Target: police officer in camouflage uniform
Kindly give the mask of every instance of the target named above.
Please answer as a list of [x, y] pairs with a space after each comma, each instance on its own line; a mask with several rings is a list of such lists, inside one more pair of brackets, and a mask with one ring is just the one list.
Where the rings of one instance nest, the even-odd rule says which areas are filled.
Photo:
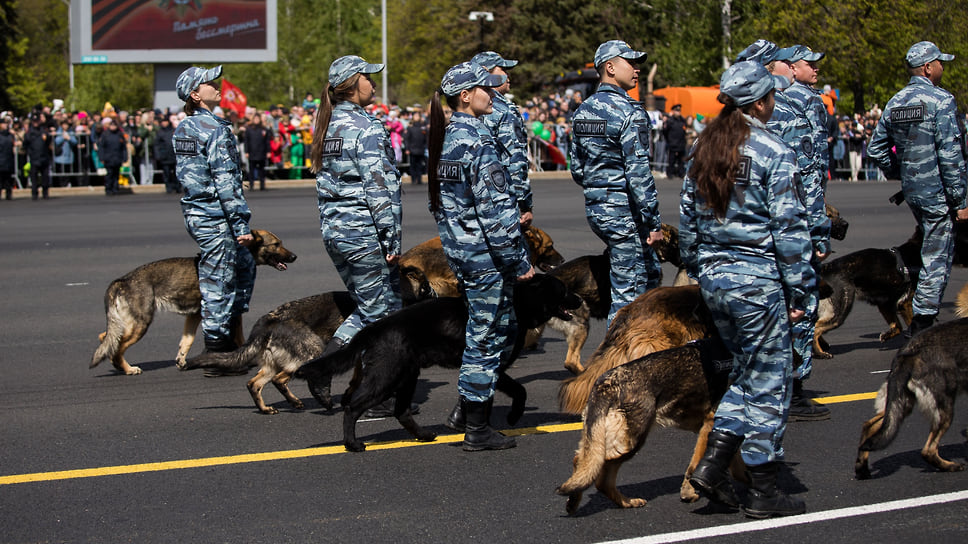
[[[813, 250], [812, 261], [815, 271], [819, 273], [820, 263], [830, 254], [830, 219], [826, 216], [824, 195], [820, 172], [820, 164], [814, 148], [810, 123], [804, 112], [782, 92], [793, 80], [793, 70], [788, 61], [796, 51], [794, 47], [781, 49], [775, 43], [760, 39], [742, 51], [736, 58], [737, 62], [748, 60], [758, 62], [774, 75], [780, 76], [787, 82], [782, 88], [778, 82], [775, 95], [775, 109], [766, 127], [779, 137], [796, 152], [800, 185], [808, 213], [807, 217]], [[824, 420], [830, 418], [830, 409], [805, 396], [802, 382], [809, 377], [812, 370], [812, 352], [814, 331], [817, 318], [817, 307], [805, 308], [805, 317], [792, 325], [794, 351], [800, 356], [801, 361], [794, 371], [793, 393], [789, 414], [790, 421]]]
[[[349, 293], [356, 303], [356, 309], [338, 328], [326, 349], [327, 354], [347, 344], [364, 326], [401, 308], [398, 261], [401, 254], [401, 238], [402, 210], [400, 196], [400, 175], [395, 165], [387, 131], [379, 120], [363, 109], [374, 101], [376, 87], [370, 76], [384, 69], [384, 64], [370, 64], [357, 55], [339, 57], [330, 65], [328, 86], [322, 94], [310, 157], [312, 170], [316, 175], [317, 197], [324, 245]], [[329, 384], [310, 383], [310, 389], [322, 404], [329, 406]]]
[[792, 53], [786, 61], [793, 67], [794, 83], [784, 91], [786, 97], [804, 111], [811, 124], [811, 128], [813, 135], [814, 152], [817, 157], [822, 186], [825, 190], [829, 168], [829, 164], [827, 120], [828, 114], [825, 106], [820, 96], [820, 91], [812, 86], [817, 83], [819, 70], [817, 64], [826, 54], [814, 52], [808, 47], [803, 45], [794, 45]]
[[572, 124], [573, 145], [571, 151], [572, 178], [583, 188], [587, 220], [594, 233], [608, 245], [610, 263], [611, 305], [608, 318], [610, 324], [617, 311], [649, 289], [658, 286], [661, 278], [661, 270], [658, 258], [651, 246], [662, 239], [661, 222], [654, 179], [650, 168], [649, 155], [651, 124], [641, 105], [631, 99], [628, 92], [638, 84], [638, 63], [644, 61], [648, 54], [633, 50], [626, 42], [614, 40], [600, 44], [593, 60], [601, 78], [598, 90], [584, 101], [574, 113]]
[[507, 71], [517, 65], [519, 61], [505, 59], [493, 50], [476, 54], [471, 61], [481, 65], [492, 74], [506, 76], [505, 83], [496, 88], [492, 102], [494, 111], [480, 118], [493, 135], [500, 156], [510, 175], [510, 188], [520, 214], [520, 220], [523, 225], [529, 225], [532, 219], [533, 199], [530, 183], [528, 178], [529, 164], [527, 145], [527, 138], [524, 121], [516, 105], [505, 96], [510, 86], [510, 80]]
[[942, 53], [934, 43], [923, 41], [913, 45], [905, 56], [911, 76], [909, 84], [888, 101], [871, 139], [867, 152], [889, 179], [900, 179], [903, 195], [923, 233], [921, 253], [922, 267], [919, 272], [913, 304], [914, 317], [907, 332], [909, 337], [932, 325], [937, 317], [950, 273], [953, 256], [953, 218], [966, 221], [966, 165], [961, 149], [963, 136], [956, 122], [957, 111], [953, 96], [939, 86], [944, 68], [942, 62], [952, 61], [955, 56]]
[[[466, 327], [466, 340], [458, 382], [465, 433], [463, 447], [467, 451], [504, 449], [516, 446], [513, 438], [503, 436], [490, 427], [490, 413], [500, 364], [510, 356], [517, 330], [512, 301], [514, 281], [530, 279], [534, 272], [524, 245], [509, 175], [500, 158], [494, 136], [480, 118], [492, 111], [493, 89], [505, 83], [507, 76], [490, 74], [481, 66], [471, 61], [450, 68], [444, 76], [431, 105], [428, 175], [429, 183], [430, 210], [436, 220], [443, 248], [449, 264], [461, 284], [469, 315]], [[442, 93], [453, 113], [447, 125], [440, 101]]]
[[232, 351], [237, 347], [235, 335], [241, 336], [241, 315], [248, 310], [256, 274], [255, 260], [247, 247], [254, 241], [249, 226], [250, 212], [243, 193], [243, 176], [237, 141], [230, 122], [215, 116], [211, 110], [221, 102], [220, 86], [215, 80], [221, 76], [222, 66], [209, 69], [190, 67], [181, 74], [175, 83], [178, 98], [185, 101], [185, 111], [189, 116], [179, 124], [173, 135], [173, 144], [176, 157], [176, 176], [184, 190], [181, 205], [187, 230], [200, 247], [198, 272], [201, 295], [201, 322], [206, 350], [214, 352]]
[[[776, 79], [758, 62], [746, 61], [732, 65], [722, 76], [720, 101], [726, 104], [719, 116], [707, 126], [698, 140], [683, 185], [680, 207], [680, 247], [682, 260], [690, 276], [698, 278], [702, 296], [710, 310], [722, 340], [734, 355], [731, 385], [719, 404], [705, 454], [690, 482], [710, 499], [736, 507], [739, 503], [725, 470], [738, 449], [751, 474], [749, 499], [743, 508], [748, 516], [759, 518], [805, 512], [804, 503], [777, 490], [776, 481], [791, 394], [793, 357], [790, 323], [803, 317], [805, 309], [813, 305], [816, 277], [810, 263], [811, 248], [806, 209], [798, 188], [796, 153], [765, 126], [773, 111]], [[739, 155], [723, 168], [722, 156], [730, 157], [733, 144], [739, 148]], [[725, 142], [723, 147], [713, 148], [707, 141]]]

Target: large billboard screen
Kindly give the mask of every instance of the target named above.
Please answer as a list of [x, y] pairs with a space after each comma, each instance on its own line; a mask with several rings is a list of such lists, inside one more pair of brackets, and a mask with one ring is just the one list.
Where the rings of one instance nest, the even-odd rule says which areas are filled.
[[195, 63], [218, 62], [264, 62], [277, 60], [276, 31], [276, 0], [74, 0], [71, 4], [72, 62], [80, 64], [97, 63]]

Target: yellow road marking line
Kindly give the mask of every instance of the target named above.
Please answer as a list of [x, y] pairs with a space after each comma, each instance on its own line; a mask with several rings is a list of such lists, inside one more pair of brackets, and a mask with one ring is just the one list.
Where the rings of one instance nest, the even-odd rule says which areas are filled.
[[[5, 485], [107, 476], [227, 465], [303, 458], [347, 453], [342, 445], [301, 449], [182, 460], [59, 471], [0, 476], [0, 485]], [[433, 442], [419, 442], [412, 439], [381, 442], [367, 443], [367, 451], [374, 451], [440, 444], [456, 443], [463, 441], [463, 433], [438, 436]], [[575, 422], [514, 429], [501, 430], [503, 434], [510, 436], [520, 436], [546, 434], [581, 430], [582, 422]], [[876, 392], [816, 398], [818, 402], [830, 404], [872, 399], [876, 397]]]

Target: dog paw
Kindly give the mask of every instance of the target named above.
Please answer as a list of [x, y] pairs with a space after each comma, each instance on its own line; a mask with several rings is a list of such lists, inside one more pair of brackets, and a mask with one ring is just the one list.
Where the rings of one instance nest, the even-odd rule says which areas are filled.
[[582, 492], [570, 494], [566, 503], [566, 511], [568, 515], [574, 515], [577, 510], [582, 498]]
[[348, 442], [344, 443], [344, 446], [347, 451], [354, 452], [361, 452], [365, 451], [365, 443], [358, 441], [353, 442]]
[[269, 407], [260, 410], [261, 413], [267, 415], [274, 415], [279, 413], [278, 409], [274, 407], [269, 406]]
[[835, 357], [831, 354], [827, 352], [822, 351], [818, 351], [814, 350], [813, 357], [816, 359], [831, 359]]
[[689, 482], [685, 481], [681, 486], [680, 491], [680, 500], [685, 503], [691, 503], [695, 502], [699, 500], [700, 496]]
[[639, 498], [626, 498], [622, 505], [623, 508], [639, 508], [644, 506], [648, 503], [645, 499]]
[[900, 329], [894, 330], [896, 329], [891, 329], [891, 330], [884, 332], [879, 335], [879, 341], [882, 343], [886, 342], [902, 333]]
[[298, 410], [304, 410], [305, 406], [303, 402], [301, 401], [298, 401], [290, 403], [293, 409]]
[[437, 439], [437, 434], [433, 432], [429, 431], [424, 431], [414, 436], [416, 440], [422, 442], [431, 442]]
[[142, 374], [142, 369], [136, 366], [132, 366], [124, 372], [127, 375], [138, 375]]
[[855, 476], [857, 480], [866, 480], [871, 479], [871, 473], [868, 465], [864, 464], [855, 467]]

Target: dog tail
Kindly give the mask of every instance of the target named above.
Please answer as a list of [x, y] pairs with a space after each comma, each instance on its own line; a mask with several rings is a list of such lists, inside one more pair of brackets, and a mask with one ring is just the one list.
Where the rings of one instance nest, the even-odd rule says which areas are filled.
[[590, 399], [584, 414], [584, 422], [581, 439], [574, 458], [574, 468], [572, 476], [555, 490], [558, 495], [576, 496], [580, 499], [580, 494], [594, 483], [603, 469], [606, 459], [606, 448], [609, 441], [607, 420], [609, 406], [607, 402], [598, 403]]
[[913, 353], [906, 353], [903, 347], [894, 361], [892, 370], [885, 385], [879, 393], [875, 403], [879, 412], [883, 401], [883, 415], [880, 428], [860, 445], [860, 451], [871, 451], [885, 449], [894, 439], [904, 418], [910, 413], [917, 400], [913, 393], [907, 388], [912, 376], [914, 364], [918, 355]]
[[311, 360], [302, 365], [295, 373], [293, 377], [316, 383], [325, 382], [333, 376], [347, 372], [355, 366], [362, 353], [353, 347], [352, 341], [349, 345], [338, 351]]
[[956, 314], [960, 317], [968, 317], [968, 284], [966, 284], [960, 291], [957, 297], [956, 306]]
[[187, 359], [180, 370], [190, 370], [204, 368], [206, 376], [233, 375], [243, 374], [258, 364], [258, 360], [266, 345], [266, 337], [259, 337], [254, 340], [251, 338], [246, 344], [231, 352], [205, 352], [198, 356]]
[[100, 335], [100, 343], [92, 357], [89, 368], [93, 368], [106, 359], [113, 359], [119, 351], [121, 341], [124, 334], [125, 323], [129, 320], [125, 317], [130, 314], [127, 307], [126, 299], [123, 295], [124, 285], [121, 280], [115, 280], [109, 286], [105, 293], [104, 300], [106, 319], [106, 331]]

